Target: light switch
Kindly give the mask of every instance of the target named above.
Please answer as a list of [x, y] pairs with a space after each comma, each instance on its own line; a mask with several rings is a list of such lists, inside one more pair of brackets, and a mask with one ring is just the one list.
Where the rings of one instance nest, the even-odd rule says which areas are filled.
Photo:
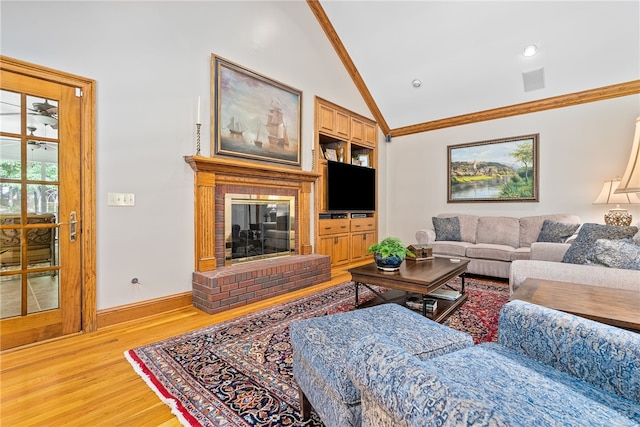
[[108, 193], [108, 199], [107, 206], [135, 206], [135, 193]]

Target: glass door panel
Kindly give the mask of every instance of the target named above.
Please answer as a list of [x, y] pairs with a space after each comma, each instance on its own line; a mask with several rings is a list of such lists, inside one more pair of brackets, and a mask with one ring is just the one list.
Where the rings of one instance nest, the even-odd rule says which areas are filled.
[[59, 263], [59, 247], [57, 239], [57, 225], [59, 218], [58, 194], [60, 185], [59, 178], [58, 101], [7, 90], [0, 90], [0, 244], [0, 284], [2, 288], [0, 318], [19, 316], [60, 308]]

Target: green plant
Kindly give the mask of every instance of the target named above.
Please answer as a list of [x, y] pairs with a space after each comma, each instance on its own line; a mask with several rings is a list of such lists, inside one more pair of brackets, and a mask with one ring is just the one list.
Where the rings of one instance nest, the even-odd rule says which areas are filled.
[[383, 240], [373, 245], [368, 248], [368, 253], [378, 253], [384, 258], [391, 256], [395, 256], [401, 258], [405, 256], [415, 257], [415, 255], [410, 251], [407, 248], [401, 241], [398, 237], [388, 237]]

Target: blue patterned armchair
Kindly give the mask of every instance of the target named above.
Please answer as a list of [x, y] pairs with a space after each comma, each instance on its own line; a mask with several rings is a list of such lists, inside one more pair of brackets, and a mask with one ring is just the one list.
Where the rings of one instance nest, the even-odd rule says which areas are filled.
[[569, 426], [640, 426], [640, 334], [631, 332], [521, 301], [513, 301], [503, 307], [499, 322], [499, 342], [477, 345], [423, 361], [410, 354], [382, 335], [368, 335], [352, 347], [348, 355], [347, 371], [361, 393], [362, 425], [367, 426]]

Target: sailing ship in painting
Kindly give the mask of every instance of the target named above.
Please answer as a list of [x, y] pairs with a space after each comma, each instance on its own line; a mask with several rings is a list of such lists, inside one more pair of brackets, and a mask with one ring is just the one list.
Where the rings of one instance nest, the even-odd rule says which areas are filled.
[[270, 143], [281, 147], [288, 146], [289, 144], [283, 113], [281, 107], [272, 101], [267, 117], [267, 122], [266, 126], [268, 133], [268, 139]]
[[247, 128], [246, 127], [242, 122], [238, 121], [237, 121], [235, 117], [232, 117], [227, 127], [230, 133], [230, 136], [235, 137], [241, 137], [243, 133]]
[[290, 143], [285, 120], [285, 114], [279, 99], [275, 98], [271, 100], [269, 107], [265, 111], [266, 119], [254, 119], [255, 126], [250, 131], [241, 119], [243, 114], [232, 116], [224, 127], [228, 132], [221, 136], [221, 148], [226, 151], [238, 152], [261, 157], [267, 156], [289, 161], [297, 159], [298, 149], [296, 142]]

